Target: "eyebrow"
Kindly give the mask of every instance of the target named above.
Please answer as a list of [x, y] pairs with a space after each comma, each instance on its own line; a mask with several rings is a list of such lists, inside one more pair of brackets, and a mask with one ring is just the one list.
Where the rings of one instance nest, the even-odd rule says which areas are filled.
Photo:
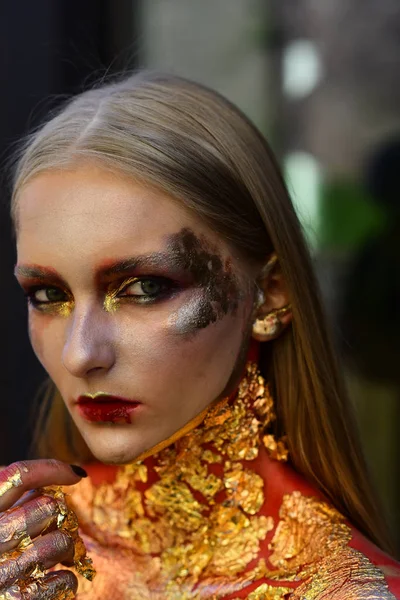
[[[153, 267], [172, 267], [179, 268], [179, 261], [174, 253], [168, 252], [158, 252], [156, 253], [127, 258], [117, 261], [105, 261], [95, 268], [94, 273], [97, 280], [106, 279], [120, 275], [128, 274], [138, 269]], [[65, 280], [54, 269], [37, 265], [23, 264], [16, 264], [14, 271], [15, 276], [40, 281], [49, 281], [47, 280], [59, 281], [65, 284]]]
[[36, 265], [22, 264], [16, 264], [14, 271], [14, 276], [43, 281], [51, 279], [54, 280], [58, 280], [64, 282], [64, 280], [54, 269], [40, 266]]
[[95, 271], [96, 276], [107, 278], [116, 275], [126, 274], [138, 269], [149, 267], [161, 267], [172, 266], [177, 267], [179, 266], [177, 258], [174, 253], [162, 252], [158, 252], [156, 253], [127, 258], [104, 265], [99, 266]]

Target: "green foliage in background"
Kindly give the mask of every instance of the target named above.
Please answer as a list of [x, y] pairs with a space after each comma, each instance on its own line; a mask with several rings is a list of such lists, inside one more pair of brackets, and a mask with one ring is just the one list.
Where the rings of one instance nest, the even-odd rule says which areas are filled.
[[356, 182], [342, 180], [335, 180], [324, 184], [321, 191], [319, 239], [320, 248], [339, 251], [353, 251], [369, 239], [378, 234], [383, 229], [385, 222], [385, 213]]

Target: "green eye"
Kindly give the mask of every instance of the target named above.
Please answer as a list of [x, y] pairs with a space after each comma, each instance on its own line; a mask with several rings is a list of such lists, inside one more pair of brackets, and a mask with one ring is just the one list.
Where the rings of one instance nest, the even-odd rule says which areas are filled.
[[154, 295], [160, 292], [162, 288], [162, 286], [157, 282], [153, 280], [144, 280], [140, 282], [141, 288], [144, 294], [149, 295]]
[[47, 287], [49, 288], [43, 288], [36, 291], [33, 296], [34, 300], [40, 303], [61, 302], [66, 301], [66, 294], [61, 289], [57, 288]]
[[154, 279], [145, 279], [141, 280], [138, 280], [126, 287], [123, 293], [127, 296], [154, 296], [160, 293], [163, 288], [162, 284]]

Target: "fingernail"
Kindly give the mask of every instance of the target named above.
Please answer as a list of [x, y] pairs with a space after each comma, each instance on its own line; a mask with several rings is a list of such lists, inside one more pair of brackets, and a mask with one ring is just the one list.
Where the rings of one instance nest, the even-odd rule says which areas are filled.
[[86, 471], [81, 467], [80, 466], [71, 464], [70, 466], [73, 472], [80, 477], [87, 477], [88, 475]]

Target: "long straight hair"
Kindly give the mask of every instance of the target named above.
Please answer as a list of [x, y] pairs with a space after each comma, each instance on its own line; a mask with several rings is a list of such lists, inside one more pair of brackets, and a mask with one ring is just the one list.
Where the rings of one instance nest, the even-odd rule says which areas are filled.
[[[250, 264], [262, 264], [273, 251], [277, 253], [290, 296], [293, 314], [293, 324], [276, 340], [265, 345], [260, 366], [273, 387], [277, 408], [279, 433], [286, 433], [293, 466], [313, 484], [362, 532], [380, 547], [390, 551], [384, 520], [368, 476], [350, 405], [332, 347], [307, 246], [279, 168], [265, 139], [238, 109], [215, 92], [182, 78], [167, 75], [141, 72], [124, 80], [95, 88], [76, 96], [55, 116], [29, 137], [21, 151], [15, 174], [12, 212], [15, 226], [18, 232], [18, 197], [21, 189], [33, 176], [48, 170], [70, 169], [87, 160], [161, 189], [181, 202], [217, 231]], [[55, 391], [48, 406], [44, 406], [37, 430], [40, 434], [40, 453], [65, 459], [85, 460], [91, 455], [70, 419], [59, 394]]]

